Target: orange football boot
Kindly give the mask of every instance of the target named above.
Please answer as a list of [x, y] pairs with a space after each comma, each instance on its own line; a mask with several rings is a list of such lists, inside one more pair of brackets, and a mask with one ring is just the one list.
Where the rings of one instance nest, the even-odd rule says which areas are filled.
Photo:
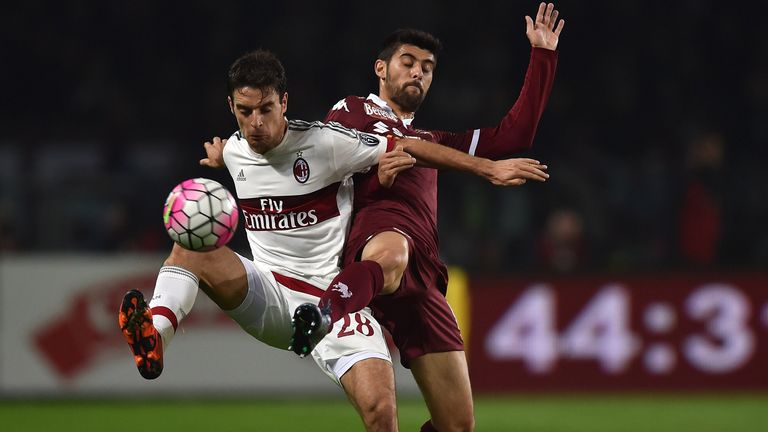
[[163, 369], [163, 353], [161, 337], [155, 328], [152, 321], [152, 313], [141, 292], [137, 290], [130, 290], [124, 295], [118, 317], [121, 331], [133, 354], [136, 365], [142, 377], [146, 379], [155, 379], [160, 375]]

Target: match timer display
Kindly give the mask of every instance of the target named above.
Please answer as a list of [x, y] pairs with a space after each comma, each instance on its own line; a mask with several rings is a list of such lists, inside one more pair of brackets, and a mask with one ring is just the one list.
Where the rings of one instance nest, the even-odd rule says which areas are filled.
[[616, 278], [579, 277], [536, 281], [474, 281], [470, 282], [471, 312], [470, 368], [475, 389], [492, 391], [539, 390], [624, 390], [663, 389], [678, 390], [723, 389], [764, 390], [768, 388], [768, 274], [741, 275], [668, 275]]

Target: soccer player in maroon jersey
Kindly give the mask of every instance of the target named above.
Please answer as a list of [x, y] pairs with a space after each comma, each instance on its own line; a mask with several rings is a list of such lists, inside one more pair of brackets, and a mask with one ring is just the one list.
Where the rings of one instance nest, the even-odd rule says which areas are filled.
[[[437, 171], [427, 167], [415, 167], [400, 173], [390, 188], [381, 187], [376, 173], [356, 175], [354, 207], [356, 213], [345, 250], [344, 269], [334, 280], [319, 302], [319, 308], [309, 304], [300, 306], [294, 316], [293, 347], [310, 344], [329, 330], [328, 324], [370, 303], [375, 316], [391, 333], [404, 365], [410, 368], [425, 398], [432, 419], [422, 426], [423, 431], [472, 430], [474, 426], [473, 402], [463, 342], [453, 313], [446, 301], [447, 271], [438, 254], [438, 238], [436, 225]], [[534, 21], [526, 15], [526, 34], [532, 46], [531, 58], [519, 98], [496, 127], [476, 129], [460, 133], [420, 130], [412, 126], [413, 118], [429, 89], [441, 44], [433, 35], [415, 30], [398, 30], [387, 38], [375, 64], [375, 72], [379, 80], [379, 94], [364, 97], [351, 96], [339, 101], [327, 115], [326, 120], [363, 131], [400, 137], [415, 137], [443, 144], [477, 156], [498, 159], [531, 147], [535, 132], [553, 84], [557, 59], [556, 49], [564, 24], [553, 4], [541, 3]], [[419, 158], [419, 149], [411, 146], [404, 150]]]

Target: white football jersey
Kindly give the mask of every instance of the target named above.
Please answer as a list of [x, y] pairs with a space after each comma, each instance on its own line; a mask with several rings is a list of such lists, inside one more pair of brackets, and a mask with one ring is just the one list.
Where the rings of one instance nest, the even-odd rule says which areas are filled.
[[262, 155], [254, 152], [239, 131], [234, 133], [225, 145], [223, 157], [236, 188], [242, 219], [254, 259], [271, 267], [275, 272], [305, 281], [325, 290], [339, 270], [340, 257], [351, 220], [353, 192], [352, 174], [365, 170], [378, 163], [378, 157], [389, 149], [387, 137], [358, 132], [335, 123], [309, 122], [289, 120], [286, 134], [278, 146]]

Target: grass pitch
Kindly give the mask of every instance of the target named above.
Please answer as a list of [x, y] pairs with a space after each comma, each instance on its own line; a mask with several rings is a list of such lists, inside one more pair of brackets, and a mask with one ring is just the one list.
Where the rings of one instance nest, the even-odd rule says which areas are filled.
[[[78, 431], [87, 432], [186, 431], [258, 431], [337, 432], [362, 430], [362, 426], [354, 410], [343, 400], [307, 400], [299, 401], [254, 399], [227, 399], [223, 400], [160, 400], [148, 402], [127, 401], [0, 401], [0, 429], [7, 432], [26, 431]], [[476, 399], [476, 413], [477, 431], [584, 432], [666, 432], [715, 432], [768, 431], [768, 395], [739, 395], [694, 395], [544, 396], [480, 397]], [[399, 402], [400, 431], [417, 431], [427, 417], [426, 408], [421, 400], [405, 399]]]

